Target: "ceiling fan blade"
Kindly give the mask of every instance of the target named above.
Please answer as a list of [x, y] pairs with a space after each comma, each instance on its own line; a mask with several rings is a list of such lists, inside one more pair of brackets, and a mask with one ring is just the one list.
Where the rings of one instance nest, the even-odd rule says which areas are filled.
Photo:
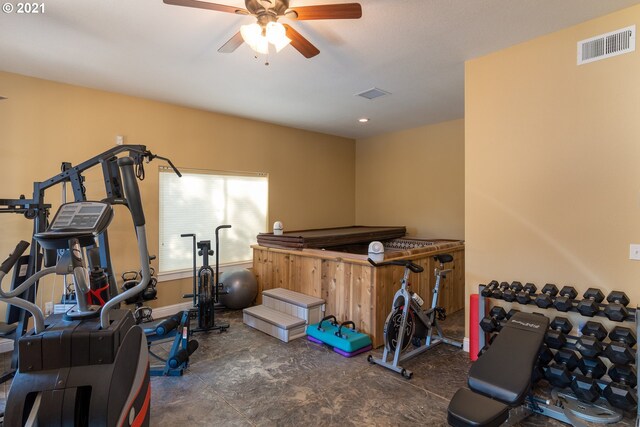
[[318, 49], [299, 33], [294, 29], [286, 24], [282, 24], [285, 28], [286, 32], [286, 36], [291, 40], [291, 45], [303, 55], [307, 58], [311, 58], [319, 54], [320, 52]]
[[359, 19], [362, 15], [362, 9], [360, 3], [347, 3], [343, 4], [336, 4], [309, 6], [297, 7], [291, 9], [284, 15], [287, 17], [292, 19], [303, 20], [338, 19]]
[[216, 11], [232, 13], [241, 14], [250, 14], [246, 9], [230, 6], [217, 4], [203, 1], [195, 0], [162, 0], [165, 4], [205, 9]]
[[218, 49], [218, 52], [223, 53], [231, 53], [235, 51], [244, 41], [240, 32], [237, 32], [234, 36], [230, 38], [227, 42]]

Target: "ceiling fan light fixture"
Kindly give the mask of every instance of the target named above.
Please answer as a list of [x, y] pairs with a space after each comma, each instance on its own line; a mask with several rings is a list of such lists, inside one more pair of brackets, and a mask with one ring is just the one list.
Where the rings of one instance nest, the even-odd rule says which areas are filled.
[[256, 23], [252, 23], [254, 24], [242, 25], [240, 31], [242, 37], [245, 42], [255, 51], [262, 54], [268, 54], [268, 41], [266, 37], [262, 34], [262, 27]]
[[275, 46], [276, 52], [279, 52], [285, 47], [292, 42], [286, 35], [286, 31], [283, 25], [277, 22], [269, 22], [266, 27], [266, 37], [269, 42]]
[[275, 22], [268, 22], [263, 31], [263, 27], [257, 23], [250, 24], [241, 26], [240, 32], [243, 39], [253, 50], [261, 54], [268, 54], [269, 47], [269, 43], [273, 44], [277, 53], [292, 42], [286, 35], [286, 30], [282, 24]]

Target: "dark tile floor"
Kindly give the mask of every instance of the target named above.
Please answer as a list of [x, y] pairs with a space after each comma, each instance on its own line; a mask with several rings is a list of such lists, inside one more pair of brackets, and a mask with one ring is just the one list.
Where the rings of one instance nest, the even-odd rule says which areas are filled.
[[[285, 343], [244, 325], [240, 311], [222, 314], [231, 327], [223, 334], [197, 335], [201, 347], [192, 355], [190, 368], [184, 376], [176, 378], [152, 378], [152, 426], [174, 426], [180, 423], [191, 426], [236, 425], [297, 426], [305, 424], [316, 426], [345, 426], [446, 425], [447, 406], [455, 391], [465, 384], [470, 364], [467, 353], [450, 346], [441, 345], [407, 362], [405, 366], [414, 372], [412, 380], [407, 380], [393, 372], [368, 363], [365, 354], [348, 359], [304, 339]], [[462, 340], [464, 333], [464, 315], [462, 311], [449, 316], [442, 325], [449, 336]], [[544, 416], [532, 416], [523, 421], [522, 426], [563, 425]], [[378, 356], [382, 353], [381, 347], [373, 353]]]
[[[284, 343], [243, 324], [241, 312], [226, 312], [220, 316], [231, 325], [225, 333], [196, 334], [200, 348], [192, 355], [190, 367], [183, 377], [152, 377], [151, 426], [301, 426], [387, 426], [410, 425], [445, 426], [449, 400], [458, 388], [465, 385], [470, 364], [467, 353], [449, 346], [441, 345], [407, 362], [404, 366], [414, 372], [412, 380], [407, 380], [393, 372], [367, 362], [367, 353], [348, 359], [304, 339]], [[464, 333], [464, 315], [462, 311], [449, 316], [441, 326], [450, 337], [462, 340]], [[563, 424], [542, 416], [530, 416], [520, 426], [559, 426]], [[3, 383], [0, 387], [0, 409], [4, 408], [8, 385]], [[9, 354], [0, 355], [0, 364], [9, 367]], [[170, 346], [164, 343], [155, 350], [162, 355]], [[625, 419], [624, 425], [634, 425], [631, 420]], [[382, 352], [381, 348], [373, 352], [378, 357]]]

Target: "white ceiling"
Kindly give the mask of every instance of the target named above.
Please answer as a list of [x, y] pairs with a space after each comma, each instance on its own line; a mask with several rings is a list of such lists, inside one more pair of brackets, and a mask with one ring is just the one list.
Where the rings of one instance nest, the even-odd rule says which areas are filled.
[[[253, 17], [168, 5], [159, 0], [39, 0], [45, 3], [45, 13], [38, 15], [0, 14], [0, 70], [137, 96], [294, 127], [353, 138], [359, 138], [464, 117], [464, 61], [635, 4], [637, 0], [361, 0], [363, 16], [360, 20], [294, 21], [282, 18], [318, 47], [321, 53], [312, 59], [306, 59], [290, 46], [269, 58], [270, 66], [264, 66], [265, 58], [256, 59], [246, 43], [231, 54], [218, 53], [217, 49], [244, 24], [253, 22]], [[392, 95], [374, 100], [367, 100], [353, 95], [373, 87], [389, 91]], [[291, 0], [291, 7], [353, 1], [349, 0]], [[218, 0], [223, 4], [244, 8], [244, 0]], [[372, 120], [366, 124], [357, 123], [361, 116]]]

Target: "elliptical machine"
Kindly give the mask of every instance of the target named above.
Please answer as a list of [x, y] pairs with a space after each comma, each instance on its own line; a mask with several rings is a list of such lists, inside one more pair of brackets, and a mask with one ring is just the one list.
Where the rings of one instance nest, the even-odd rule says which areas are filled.
[[[19, 340], [19, 367], [10, 389], [4, 417], [4, 425], [11, 426], [33, 425], [62, 426], [148, 426], [150, 401], [149, 362], [146, 339], [141, 329], [137, 327], [130, 311], [116, 309], [121, 302], [144, 290], [150, 276], [144, 215], [131, 157], [124, 157], [116, 161], [121, 170], [126, 198], [107, 202], [76, 201], [62, 205], [46, 231], [34, 234], [34, 239], [45, 249], [62, 249], [66, 252], [56, 263], [37, 272], [12, 291], [6, 292], [0, 288], [0, 300], [19, 307], [29, 312], [34, 317], [34, 327]], [[92, 305], [92, 282], [102, 275], [94, 267], [89, 276], [83, 249], [96, 246], [97, 237], [105, 232], [113, 216], [112, 202], [126, 204], [130, 209], [135, 227], [142, 277], [137, 285], [100, 305]], [[45, 319], [42, 311], [37, 305], [17, 297], [48, 274], [72, 275], [78, 304], [63, 315], [54, 315]], [[0, 266], [0, 283], [30, 244], [22, 240], [11, 255]]]
[[[196, 243], [196, 235], [192, 233], [186, 234], [181, 234], [181, 237], [191, 237], [193, 244], [193, 285], [192, 293], [183, 295], [183, 298], [193, 298], [193, 307], [197, 309], [198, 328], [192, 330], [192, 332], [205, 332], [213, 330], [218, 330], [223, 333], [230, 325], [225, 322], [215, 322], [215, 311], [216, 305], [219, 301], [219, 295], [222, 294], [222, 285], [219, 281], [219, 230], [228, 228], [232, 225], [221, 225], [215, 228], [215, 242], [216, 246], [215, 253], [216, 258], [215, 273], [209, 264], [209, 256], [215, 255], [211, 247], [211, 240], [205, 240]], [[203, 257], [203, 264], [197, 271], [196, 254]]]
[[[379, 267], [389, 265], [405, 266], [404, 276], [401, 281], [401, 288], [395, 293], [392, 305], [392, 309], [385, 322], [384, 329], [384, 347], [383, 356], [379, 359], [369, 355], [367, 359], [371, 364], [377, 364], [401, 374], [405, 379], [411, 379], [413, 372], [401, 367], [400, 363], [416, 356], [442, 343], [448, 344], [460, 348], [464, 347], [462, 343], [445, 337], [438, 323], [439, 320], [444, 320], [446, 316], [444, 308], [437, 306], [440, 289], [441, 279], [453, 270], [444, 268], [444, 264], [454, 261], [450, 254], [440, 254], [434, 256], [434, 260], [439, 261], [439, 267], [434, 268], [434, 274], [436, 282], [433, 292], [431, 308], [427, 310], [422, 309], [423, 301], [417, 294], [410, 290], [408, 280], [410, 272], [421, 273], [425, 269], [409, 260], [397, 260], [377, 263], [368, 257], [368, 261], [374, 266]], [[413, 344], [415, 348], [404, 353], [409, 344]], [[393, 360], [389, 360], [390, 354], [393, 354]], [[434, 327], [437, 335], [433, 337]]]

